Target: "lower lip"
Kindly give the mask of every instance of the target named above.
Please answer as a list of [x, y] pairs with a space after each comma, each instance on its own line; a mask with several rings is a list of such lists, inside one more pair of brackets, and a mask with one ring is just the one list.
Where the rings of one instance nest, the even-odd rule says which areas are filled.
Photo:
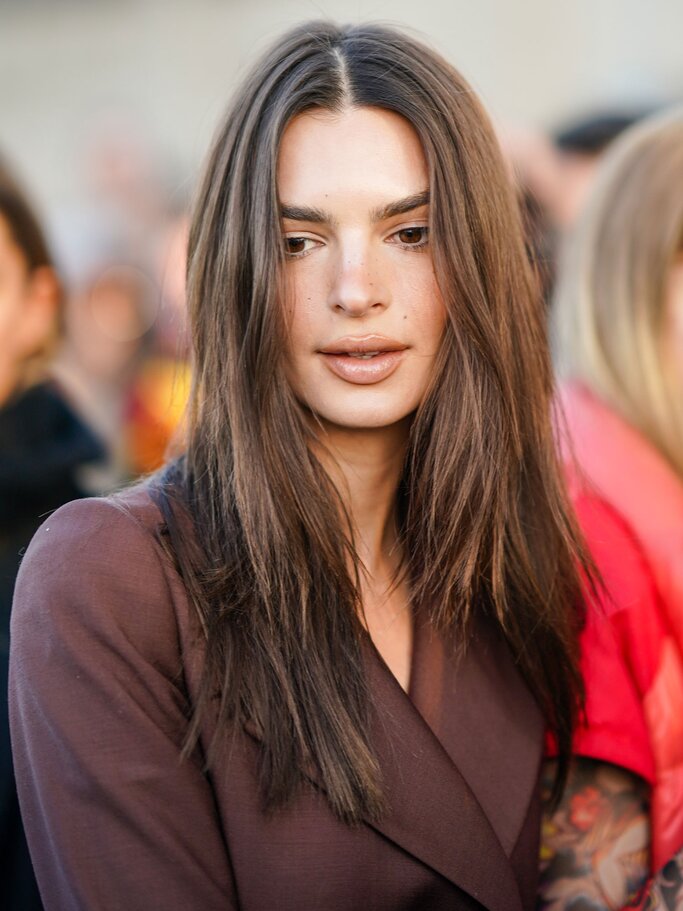
[[342, 354], [321, 354], [330, 370], [336, 375], [347, 382], [360, 385], [369, 385], [381, 382], [389, 377], [397, 368], [405, 353], [405, 349], [382, 352], [369, 359], [365, 359]]

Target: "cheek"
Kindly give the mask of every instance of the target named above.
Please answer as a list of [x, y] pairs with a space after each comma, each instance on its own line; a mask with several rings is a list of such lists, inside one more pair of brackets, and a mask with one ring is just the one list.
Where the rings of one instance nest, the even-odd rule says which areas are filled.
[[437, 286], [433, 288], [434, 293], [426, 312], [426, 323], [425, 330], [433, 343], [440, 343], [445, 330], [447, 319], [446, 309]]
[[309, 287], [303, 288], [292, 282], [284, 303], [284, 355], [283, 364], [285, 375], [290, 385], [297, 395], [308, 398], [311, 383], [315, 383], [315, 376], [311, 372], [314, 366], [313, 353], [321, 338], [325, 337], [320, 328], [320, 305], [316, 306], [315, 298]]
[[284, 304], [285, 323], [292, 339], [314, 335], [315, 327], [320, 321], [324, 310], [325, 292], [324, 277], [308, 263], [299, 263], [299, 269], [295, 266], [286, 277]]
[[310, 299], [289, 297], [288, 301], [285, 306], [286, 361], [290, 366], [306, 356], [314, 345], [316, 318], [316, 309]]
[[413, 338], [420, 346], [425, 354], [434, 354], [443, 335], [447, 320], [447, 312], [435, 277], [430, 268], [429, 272], [404, 285], [402, 296], [402, 320], [405, 327], [410, 331]]

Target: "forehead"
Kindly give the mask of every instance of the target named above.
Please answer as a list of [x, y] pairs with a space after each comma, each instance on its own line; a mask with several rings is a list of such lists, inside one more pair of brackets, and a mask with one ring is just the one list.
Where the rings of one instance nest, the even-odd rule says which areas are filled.
[[315, 199], [318, 204], [324, 199], [328, 207], [350, 195], [371, 196], [375, 202], [382, 198], [393, 199], [425, 190], [428, 186], [428, 167], [420, 140], [413, 126], [400, 115], [378, 108], [356, 107], [337, 112], [314, 109], [297, 116], [288, 125], [283, 134], [278, 159], [278, 189], [281, 201], [301, 203]]

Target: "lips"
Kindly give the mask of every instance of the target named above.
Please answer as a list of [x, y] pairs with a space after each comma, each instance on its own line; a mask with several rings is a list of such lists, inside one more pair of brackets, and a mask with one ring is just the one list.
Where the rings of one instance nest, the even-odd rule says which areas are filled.
[[404, 356], [408, 346], [396, 340], [376, 335], [361, 337], [346, 337], [339, 339], [317, 351], [330, 371], [346, 382], [359, 385], [371, 385], [385, 380], [396, 370]]

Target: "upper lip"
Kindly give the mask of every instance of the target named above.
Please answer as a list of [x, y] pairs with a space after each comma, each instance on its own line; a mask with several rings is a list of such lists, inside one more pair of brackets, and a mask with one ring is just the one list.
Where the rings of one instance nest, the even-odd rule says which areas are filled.
[[381, 335], [372, 334], [360, 337], [348, 336], [340, 338], [318, 349], [320, 353], [333, 354], [340, 354], [397, 351], [406, 349], [409, 345]]

